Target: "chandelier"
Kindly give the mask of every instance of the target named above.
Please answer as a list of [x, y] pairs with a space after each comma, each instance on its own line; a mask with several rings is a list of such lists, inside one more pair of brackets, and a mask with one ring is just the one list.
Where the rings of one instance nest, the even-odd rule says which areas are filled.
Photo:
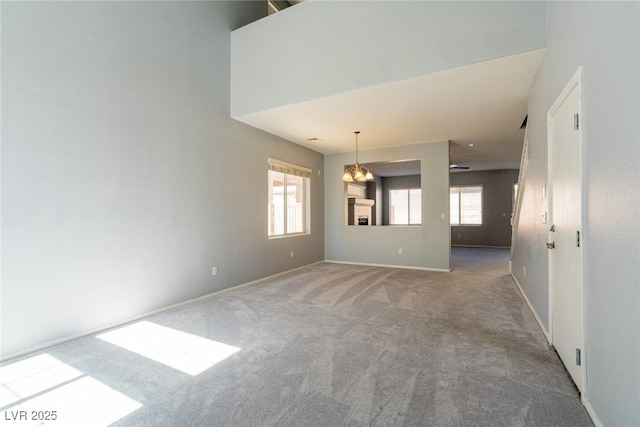
[[358, 136], [361, 131], [354, 131], [356, 139], [356, 163], [348, 167], [347, 167], [342, 178], [343, 181], [348, 182], [358, 181], [363, 182], [369, 180], [373, 180], [374, 177], [370, 170], [365, 166], [358, 163]]

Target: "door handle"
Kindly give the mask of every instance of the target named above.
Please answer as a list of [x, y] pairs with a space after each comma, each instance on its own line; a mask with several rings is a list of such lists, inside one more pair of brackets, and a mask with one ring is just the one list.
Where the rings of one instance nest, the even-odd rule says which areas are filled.
[[551, 242], [546, 243], [546, 245], [548, 249], [554, 249], [555, 247], [555, 242], [553, 241]]

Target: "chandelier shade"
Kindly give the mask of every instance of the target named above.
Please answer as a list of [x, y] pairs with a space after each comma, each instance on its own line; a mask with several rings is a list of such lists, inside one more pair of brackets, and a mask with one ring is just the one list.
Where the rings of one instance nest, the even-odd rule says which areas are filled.
[[342, 178], [343, 182], [355, 182], [353, 181], [364, 182], [376, 179], [370, 169], [363, 165], [359, 164], [358, 159], [358, 136], [361, 131], [354, 131], [356, 142], [356, 162], [352, 165], [346, 168]]

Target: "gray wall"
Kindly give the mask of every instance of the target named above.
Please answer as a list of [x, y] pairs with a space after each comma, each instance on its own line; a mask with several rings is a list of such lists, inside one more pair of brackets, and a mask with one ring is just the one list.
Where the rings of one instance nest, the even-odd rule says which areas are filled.
[[[449, 258], [450, 254], [449, 211], [449, 141], [441, 141], [381, 149], [359, 151], [359, 162], [365, 165], [374, 162], [409, 159], [421, 159], [422, 207], [422, 226], [369, 227], [345, 226], [344, 221], [344, 184], [341, 178], [344, 171], [344, 165], [353, 161], [353, 152], [325, 155], [325, 259], [333, 261], [391, 265], [448, 270], [450, 265]], [[398, 254], [398, 248], [403, 248], [403, 254]]]
[[518, 170], [498, 170], [496, 171], [461, 172], [451, 173], [450, 181], [451, 186], [483, 184], [483, 224], [479, 226], [451, 226], [451, 239], [452, 245], [486, 246], [509, 247], [511, 243], [511, 219], [514, 185], [518, 179]]
[[382, 198], [381, 202], [382, 220], [382, 225], [389, 225], [389, 190], [396, 188], [421, 188], [421, 177], [418, 175], [411, 175], [407, 176], [385, 177], [381, 178], [382, 186]]
[[371, 211], [371, 225], [382, 225], [382, 178], [378, 176], [374, 176], [374, 180], [367, 182], [367, 198], [373, 199], [375, 203]]
[[531, 88], [528, 125], [529, 155], [528, 176], [512, 260], [513, 272], [541, 320], [544, 328], [548, 329], [548, 255], [545, 246], [548, 225], [542, 224], [540, 216], [548, 207], [541, 190], [547, 178], [547, 146], [546, 113], [579, 65], [583, 66], [583, 119], [584, 229], [584, 331], [586, 370], [585, 402], [605, 426], [640, 426], [640, 261], [640, 120], [640, 2], [549, 2], [548, 7], [548, 50]]
[[[324, 258], [323, 201], [323, 156], [230, 119], [230, 30], [267, 13], [264, 2], [215, 2], [2, 2], [2, 355], [6, 356], [59, 339], [86, 332], [227, 287], [318, 261]], [[312, 168], [311, 236], [267, 240], [267, 160], [270, 156]], [[211, 276], [211, 266], [218, 266], [219, 276]]]

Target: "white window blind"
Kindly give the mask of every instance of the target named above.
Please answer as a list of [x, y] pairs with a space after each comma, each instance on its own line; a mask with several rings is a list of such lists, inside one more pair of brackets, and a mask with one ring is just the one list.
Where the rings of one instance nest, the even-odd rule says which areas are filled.
[[312, 170], [311, 169], [271, 158], [269, 158], [268, 162], [268, 166], [269, 170], [273, 171], [280, 172], [291, 175], [298, 176], [305, 178], [310, 178]]

